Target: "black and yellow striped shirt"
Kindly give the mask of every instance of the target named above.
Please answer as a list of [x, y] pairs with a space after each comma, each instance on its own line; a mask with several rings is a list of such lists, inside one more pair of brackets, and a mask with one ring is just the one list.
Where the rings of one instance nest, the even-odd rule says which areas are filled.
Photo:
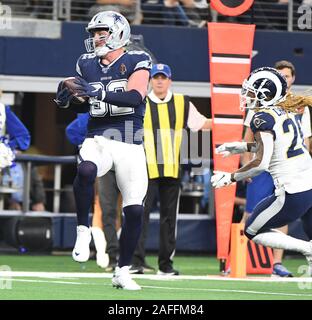
[[170, 177], [177, 178], [179, 177], [180, 159], [180, 151], [184, 130], [182, 129], [186, 128], [189, 110], [189, 97], [181, 94], [173, 94], [171, 98], [168, 102], [160, 103], [153, 102], [149, 96], [147, 99], [146, 108], [146, 112], [144, 120], [144, 143], [146, 154], [149, 178], [152, 179], [160, 177]]

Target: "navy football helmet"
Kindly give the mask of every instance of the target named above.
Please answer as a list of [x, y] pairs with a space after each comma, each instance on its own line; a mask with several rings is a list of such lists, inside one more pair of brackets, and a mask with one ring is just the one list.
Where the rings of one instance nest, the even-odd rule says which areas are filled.
[[287, 92], [287, 84], [286, 80], [283, 75], [279, 73], [276, 69], [269, 67], [264, 67], [256, 69], [252, 72], [246, 80], [244, 80], [240, 96], [240, 107], [243, 111], [245, 109], [264, 108], [268, 108], [273, 107], [279, 102], [284, 100]]

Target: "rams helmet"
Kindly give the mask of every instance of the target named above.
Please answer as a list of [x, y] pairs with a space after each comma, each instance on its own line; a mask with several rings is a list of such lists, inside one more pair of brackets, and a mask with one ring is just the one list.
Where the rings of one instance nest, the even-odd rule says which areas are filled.
[[284, 100], [287, 92], [287, 84], [286, 80], [283, 75], [279, 73], [276, 69], [269, 67], [264, 67], [256, 69], [252, 72], [246, 80], [244, 80], [240, 96], [240, 109], [269, 108], [275, 106], [279, 102]]

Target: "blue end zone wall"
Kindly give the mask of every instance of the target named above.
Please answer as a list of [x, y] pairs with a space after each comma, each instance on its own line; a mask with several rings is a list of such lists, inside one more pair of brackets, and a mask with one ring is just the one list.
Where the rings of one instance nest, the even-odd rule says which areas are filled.
[[[182, 252], [202, 253], [215, 254], [217, 249], [216, 236], [216, 221], [212, 219], [199, 219], [193, 218], [178, 220], [176, 249], [177, 253]], [[53, 230], [53, 248], [70, 250], [74, 247], [76, 236], [76, 217], [68, 217], [56, 218], [52, 218]], [[153, 218], [151, 216], [146, 244], [146, 251], [158, 251], [159, 245], [159, 219]], [[297, 220], [289, 225], [289, 235], [304, 240], [309, 240], [303, 230], [301, 220]]]
[[[63, 77], [73, 75], [75, 70], [75, 64], [78, 57], [85, 52], [83, 41], [87, 36], [84, 24], [71, 22], [72, 23], [63, 22], [62, 27], [62, 38], [58, 40], [51, 39], [0, 37], [0, 74], [9, 75], [22, 75], [56, 77]], [[172, 68], [175, 81], [186, 81], [209, 82], [208, 43], [207, 29], [201, 29], [177, 27], [135, 26], [131, 29], [133, 34], [142, 34], [147, 48], [153, 52], [159, 62], [168, 63]], [[293, 62], [297, 70], [296, 84], [310, 84], [312, 71], [311, 57], [312, 53], [312, 34], [308, 32], [286, 32], [256, 31], [254, 48], [258, 53], [253, 60], [252, 68], [268, 65], [273, 65], [275, 61], [285, 59]]]
[[[46, 250], [48, 241], [52, 240], [51, 246], [55, 250], [72, 250], [74, 246], [76, 238], [76, 230], [77, 222], [75, 214], [56, 214], [43, 212], [42, 214], [39, 212], [26, 216], [17, 212], [6, 211], [1, 213], [0, 218], [0, 248], [3, 241], [13, 249], [20, 247], [28, 248], [30, 251], [35, 250], [30, 248], [35, 246], [37, 251], [40, 250], [40, 242], [43, 247], [42, 250]], [[178, 219], [177, 230], [176, 249], [177, 253], [195, 253], [215, 254], [217, 249], [216, 238], [216, 221], [204, 215], [197, 216], [190, 214], [180, 214]], [[151, 214], [146, 246], [147, 252], [157, 252], [159, 247], [159, 215]], [[304, 240], [309, 240], [303, 230], [301, 219], [289, 224], [289, 235]], [[90, 225], [92, 221], [92, 216], [90, 213], [89, 221]], [[34, 225], [37, 228], [34, 234]], [[51, 234], [51, 239], [46, 237]], [[47, 234], [47, 230], [52, 231]]]
[[[199, 252], [212, 253], [216, 252], [216, 237], [215, 220], [208, 219], [198, 220], [194, 219], [184, 219], [178, 220], [177, 235], [177, 251], [190, 252]], [[72, 249], [75, 243], [76, 237], [76, 226], [77, 224], [76, 217], [64, 217], [60, 218], [52, 217], [53, 235], [53, 248]], [[159, 246], [159, 220], [151, 217], [149, 226], [149, 230], [146, 245], [146, 250], [157, 251]]]

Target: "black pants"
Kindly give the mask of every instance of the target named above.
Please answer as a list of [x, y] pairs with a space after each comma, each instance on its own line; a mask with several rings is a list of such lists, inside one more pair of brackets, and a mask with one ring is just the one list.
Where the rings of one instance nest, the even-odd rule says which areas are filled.
[[115, 172], [110, 170], [103, 176], [98, 179], [98, 183], [100, 204], [102, 211], [102, 217], [104, 229], [105, 239], [106, 237], [107, 246], [106, 251], [110, 259], [110, 263], [116, 263], [119, 250], [119, 242], [117, 237], [116, 226], [116, 222], [118, 211], [117, 207], [118, 205], [118, 199], [119, 191], [116, 180], [115, 176]]
[[158, 259], [159, 269], [162, 271], [166, 271], [171, 269], [173, 264], [173, 258], [176, 246], [176, 222], [180, 191], [180, 180], [173, 178], [159, 178], [157, 179], [149, 179], [148, 191], [146, 196], [142, 231], [140, 239], [134, 254], [133, 263], [135, 265], [143, 265], [145, 262], [145, 244], [148, 232], [149, 216], [156, 196], [159, 192], [160, 208], [160, 223], [159, 252]]

